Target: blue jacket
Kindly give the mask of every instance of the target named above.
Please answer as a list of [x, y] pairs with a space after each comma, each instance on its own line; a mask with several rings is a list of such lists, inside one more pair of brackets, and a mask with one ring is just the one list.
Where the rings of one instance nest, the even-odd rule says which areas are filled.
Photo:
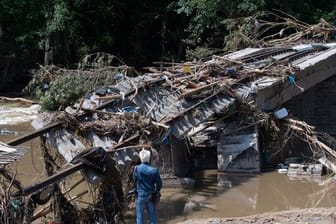
[[133, 178], [136, 182], [137, 196], [140, 197], [148, 197], [151, 193], [160, 191], [162, 186], [162, 181], [159, 172], [157, 168], [153, 167], [146, 163], [141, 163], [140, 165], [136, 166], [134, 171], [133, 174]]

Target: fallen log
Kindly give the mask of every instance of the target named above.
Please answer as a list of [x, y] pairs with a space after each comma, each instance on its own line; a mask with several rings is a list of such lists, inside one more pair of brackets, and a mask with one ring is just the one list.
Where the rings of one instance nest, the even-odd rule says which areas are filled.
[[334, 172], [332, 173], [336, 173], [336, 165], [326, 158], [325, 157], [323, 158], [323, 157], [318, 160], [319, 162], [330, 170]]
[[59, 173], [53, 175], [49, 177], [43, 181], [30, 186], [25, 188], [21, 191], [19, 191], [13, 194], [14, 197], [21, 196], [26, 196], [43, 188], [58, 181], [71, 174], [76, 172], [77, 171], [82, 169], [86, 166], [83, 162], [76, 164], [69, 167]]
[[21, 105], [24, 105], [29, 106], [37, 103], [38, 102], [34, 102], [34, 101], [22, 98], [13, 98], [5, 97], [1, 96], [0, 99], [0, 101], [3, 101], [9, 103], [17, 103]]

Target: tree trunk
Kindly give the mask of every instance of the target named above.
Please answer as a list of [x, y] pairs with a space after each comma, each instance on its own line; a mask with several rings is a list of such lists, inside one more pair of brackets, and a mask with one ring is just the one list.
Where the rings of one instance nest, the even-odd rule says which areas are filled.
[[47, 35], [45, 41], [45, 47], [44, 52], [45, 50], [44, 57], [44, 66], [46, 66], [50, 64], [51, 64], [52, 60], [52, 54], [51, 43], [51, 39], [50, 35]]

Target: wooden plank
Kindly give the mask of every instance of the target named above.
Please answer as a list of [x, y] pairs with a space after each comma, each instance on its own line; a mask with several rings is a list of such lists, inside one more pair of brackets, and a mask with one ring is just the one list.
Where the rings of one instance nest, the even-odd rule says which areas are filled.
[[14, 186], [21, 191], [22, 191], [22, 186], [21, 182], [20, 182], [13, 177], [8, 174], [6, 170], [0, 168], [0, 172], [11, 184], [12, 182]]
[[59, 181], [60, 180], [69, 175], [85, 167], [86, 166], [84, 163], [80, 162], [80, 163], [74, 165], [64, 170], [57, 174], [55, 174], [49, 177], [45, 180], [43, 181], [27, 187], [13, 194], [14, 197], [21, 196], [26, 196], [37, 191], [46, 187], [49, 185]]
[[179, 96], [179, 99], [186, 97], [187, 97], [194, 94], [202, 91], [209, 88], [214, 86], [218, 84], [219, 83], [218, 81], [213, 83], [212, 83], [196, 88], [188, 91], [184, 93]]
[[52, 124], [42, 128], [33, 132], [17, 138], [12, 140], [6, 143], [9, 145], [14, 146], [15, 146], [23, 143], [27, 141], [32, 140], [32, 139], [42, 135], [43, 134], [49, 132], [50, 130], [59, 126], [63, 123], [59, 122], [58, 122], [53, 124]]
[[331, 170], [335, 173], [336, 173], [336, 165], [326, 158], [320, 158], [318, 161], [326, 167]]

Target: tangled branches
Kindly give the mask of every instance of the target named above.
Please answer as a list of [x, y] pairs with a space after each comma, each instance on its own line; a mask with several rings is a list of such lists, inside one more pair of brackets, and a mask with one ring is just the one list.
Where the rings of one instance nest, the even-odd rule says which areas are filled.
[[276, 14], [272, 12], [268, 12], [260, 18], [254, 18], [254, 20], [256, 31], [255, 33], [249, 35], [245, 34], [250, 40], [251, 42], [255, 42], [258, 46], [269, 46], [290, 45], [300, 43], [310, 42], [313, 40], [317, 40], [320, 42], [326, 42], [333, 37], [335, 37], [336, 31], [336, 27], [332, 25], [326, 21], [321, 17], [319, 24], [311, 25], [300, 21], [294, 17], [278, 10], [279, 14]]
[[19, 210], [19, 202], [11, 197], [11, 183], [9, 183], [5, 180], [3, 180], [1, 174], [0, 177], [0, 223], [7, 224], [13, 223], [17, 223], [20, 218], [22, 218], [23, 213], [22, 215], [20, 208]]
[[64, 128], [70, 130], [74, 133], [80, 138], [86, 138], [88, 132], [92, 132], [100, 136], [106, 136], [110, 138], [118, 144], [130, 138], [133, 142], [138, 143], [140, 139], [147, 138], [149, 135], [151, 139], [145, 140], [151, 143], [152, 139], [159, 139], [163, 132], [162, 128], [140, 113], [128, 112], [112, 112], [102, 111], [96, 110], [91, 118], [81, 120], [77, 117], [68, 113], [60, 112], [55, 112], [51, 119], [49, 117], [43, 122], [50, 123], [61, 123]]
[[23, 92], [37, 98], [40, 100], [43, 108], [49, 110], [54, 110], [60, 107], [63, 108], [74, 103], [82, 96], [98, 87], [110, 85], [114, 83], [115, 75], [120, 73], [126, 76], [133, 76], [136, 71], [132, 68], [120, 63], [116, 66], [112, 66], [111, 64], [116, 57], [112, 55], [100, 53], [89, 55], [82, 60], [84, 61], [80, 63], [79, 69], [67, 69], [54, 66], [42, 66], [37, 70], [32, 70], [33, 78], [25, 88]]
[[298, 44], [311, 43], [312, 41], [317, 42], [327, 42], [335, 38], [336, 31], [336, 27], [321, 18], [318, 24], [308, 24], [299, 20], [296, 18], [282, 11], [274, 10], [274, 12], [262, 12], [258, 15], [244, 18], [234, 19], [229, 19], [226, 21], [228, 29], [232, 32], [225, 38], [226, 48], [229, 50], [234, 50], [249, 47], [265, 47], [288, 46]]
[[[120, 136], [124, 134], [130, 135], [140, 130], [145, 131], [147, 128], [152, 129], [150, 126], [150, 120], [143, 117], [139, 114], [135, 113], [115, 113], [101, 112], [105, 115], [100, 116], [98, 120], [86, 122], [81, 124], [79, 128], [83, 131], [88, 130], [93, 130], [97, 133], [103, 135], [107, 135]], [[124, 137], [129, 137], [128, 135]]]

